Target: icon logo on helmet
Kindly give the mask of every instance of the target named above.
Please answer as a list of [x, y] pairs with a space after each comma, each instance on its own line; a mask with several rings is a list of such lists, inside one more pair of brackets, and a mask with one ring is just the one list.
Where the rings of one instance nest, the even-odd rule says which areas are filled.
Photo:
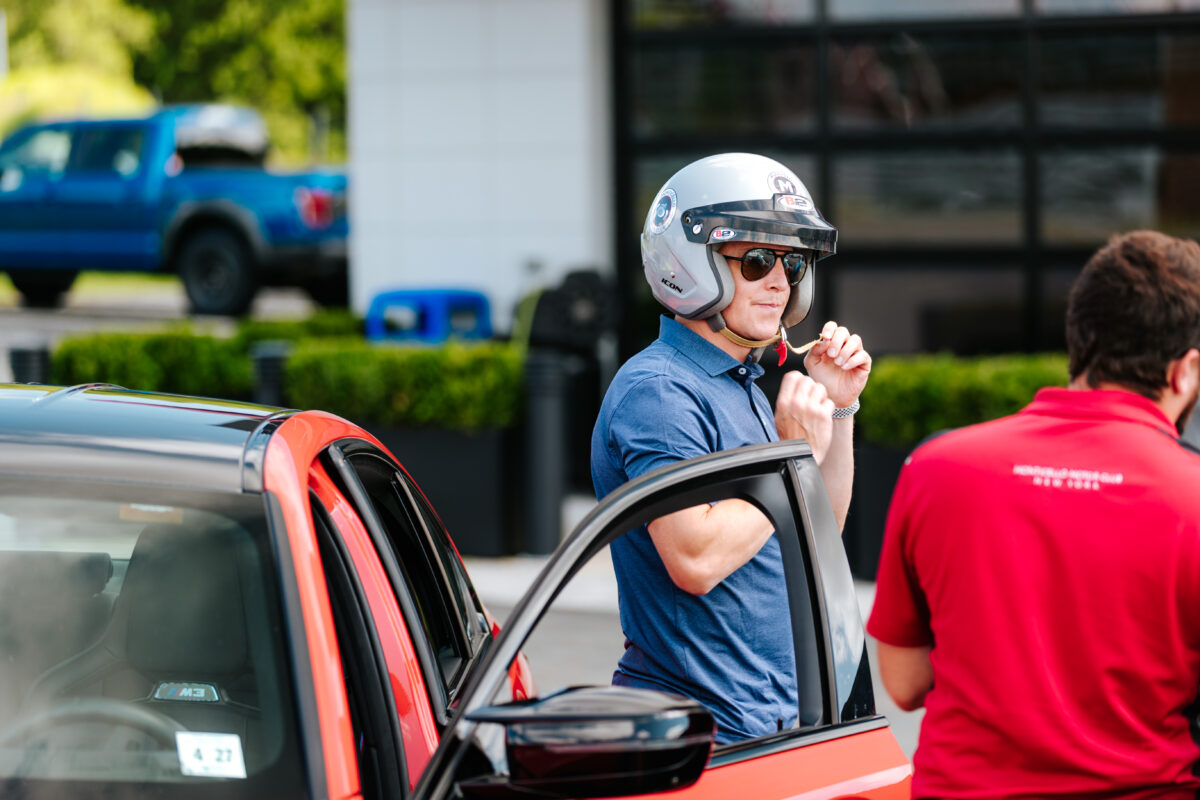
[[672, 282], [666, 278], [660, 278], [661, 283], [674, 291], [679, 294], [682, 294], [683, 292], [682, 288], [676, 284]]
[[662, 191], [654, 204], [649, 225], [650, 230], [655, 234], [660, 234], [667, 229], [673, 219], [677, 204], [676, 194], [673, 189], [667, 188]]

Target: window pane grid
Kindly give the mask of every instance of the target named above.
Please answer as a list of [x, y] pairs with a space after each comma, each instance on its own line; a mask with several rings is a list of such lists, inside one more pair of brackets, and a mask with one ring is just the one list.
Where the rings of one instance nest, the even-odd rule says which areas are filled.
[[[636, 241], [650, 196], [674, 170], [705, 154], [735, 151], [787, 153], [807, 166], [804, 179], [822, 213], [839, 228], [839, 257], [824, 273], [842, 265], [886, 274], [869, 253], [890, 254], [899, 273], [923, 263], [940, 268], [956, 258], [1009, 271], [1016, 305], [1050, 303], [1042, 268], [1065, 257], [1081, 261], [1113, 232], [1147, 226], [1180, 236], [1200, 236], [1200, 201], [1193, 201], [1200, 164], [1200, 0], [1064, 0], [886, 3], [869, 0], [826, 0], [810, 23], [747, 21], [720, 30], [700, 24], [645, 26], [632, 17], [621, 46], [641, 60], [626, 84], [637, 111], [621, 122], [617, 161], [625, 174], [619, 235], [630, 265], [621, 264], [623, 282], [640, 281]], [[769, 118], [760, 82], [745, 78], [741, 104], [713, 101], [702, 124], [693, 124], [696, 114], [666, 114], [682, 85], [666, 73], [648, 80], [646, 64], [686, 49], [691, 65], [714, 65], [732, 47], [748, 54], [756, 47], [764, 54], [802, 46], [811, 55], [802, 104], [789, 111], [776, 104]], [[821, 303], [837, 303], [845, 285], [830, 280], [820, 285]], [[1035, 327], [1044, 309], [1025, 309], [1019, 317]], [[1027, 348], [1046, 338], [1032, 328], [1024, 335]], [[789, 116], [806, 124], [788, 127], [772, 122]], [[670, 124], [646, 125], [657, 116], [670, 116]], [[734, 83], [746, 76], [719, 68]], [[690, 8], [708, 9], [707, 2], [688, 2]], [[674, 98], [655, 109], [657, 97]], [[639, 8], [663, 5], [643, 0]]]

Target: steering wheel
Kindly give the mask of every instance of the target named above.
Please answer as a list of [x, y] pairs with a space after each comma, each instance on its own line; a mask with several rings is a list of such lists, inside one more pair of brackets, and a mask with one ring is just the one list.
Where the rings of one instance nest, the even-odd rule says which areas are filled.
[[0, 744], [9, 745], [22, 741], [41, 731], [49, 731], [82, 722], [97, 722], [134, 729], [149, 736], [158, 743], [172, 749], [176, 746], [175, 732], [189, 730], [176, 720], [152, 708], [107, 697], [88, 697], [73, 699], [57, 705], [38, 710], [14, 723], [0, 734]]

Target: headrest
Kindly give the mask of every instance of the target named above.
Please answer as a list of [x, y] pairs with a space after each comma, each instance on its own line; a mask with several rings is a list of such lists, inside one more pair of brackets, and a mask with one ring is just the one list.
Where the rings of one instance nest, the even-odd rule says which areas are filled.
[[17, 586], [21, 595], [34, 591], [42, 591], [84, 597], [91, 597], [101, 592], [113, 574], [113, 565], [108, 553], [40, 551], [0, 551], [0, 587], [5, 587], [5, 593], [10, 594]]
[[131, 663], [146, 673], [166, 676], [201, 676], [234, 675], [246, 669], [247, 646], [237, 542], [231, 531], [217, 530], [199, 531], [169, 526], [150, 526], [141, 533], [128, 566], [120, 601], [128, 604], [126, 655]]

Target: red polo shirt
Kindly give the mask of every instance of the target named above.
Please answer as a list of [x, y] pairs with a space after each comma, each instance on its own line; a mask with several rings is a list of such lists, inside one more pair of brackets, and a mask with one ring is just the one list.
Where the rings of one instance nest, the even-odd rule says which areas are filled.
[[1196, 702], [1200, 678], [1200, 457], [1179, 444], [1173, 424], [1147, 399], [1124, 391], [1076, 391], [1055, 388], [1041, 390], [1031, 404], [1013, 416], [947, 433], [918, 447], [903, 468], [890, 508], [869, 632], [880, 641], [900, 646], [930, 646], [934, 678], [914, 760], [914, 797], [1197, 797], [1200, 748], [1189, 732], [1188, 708]]

